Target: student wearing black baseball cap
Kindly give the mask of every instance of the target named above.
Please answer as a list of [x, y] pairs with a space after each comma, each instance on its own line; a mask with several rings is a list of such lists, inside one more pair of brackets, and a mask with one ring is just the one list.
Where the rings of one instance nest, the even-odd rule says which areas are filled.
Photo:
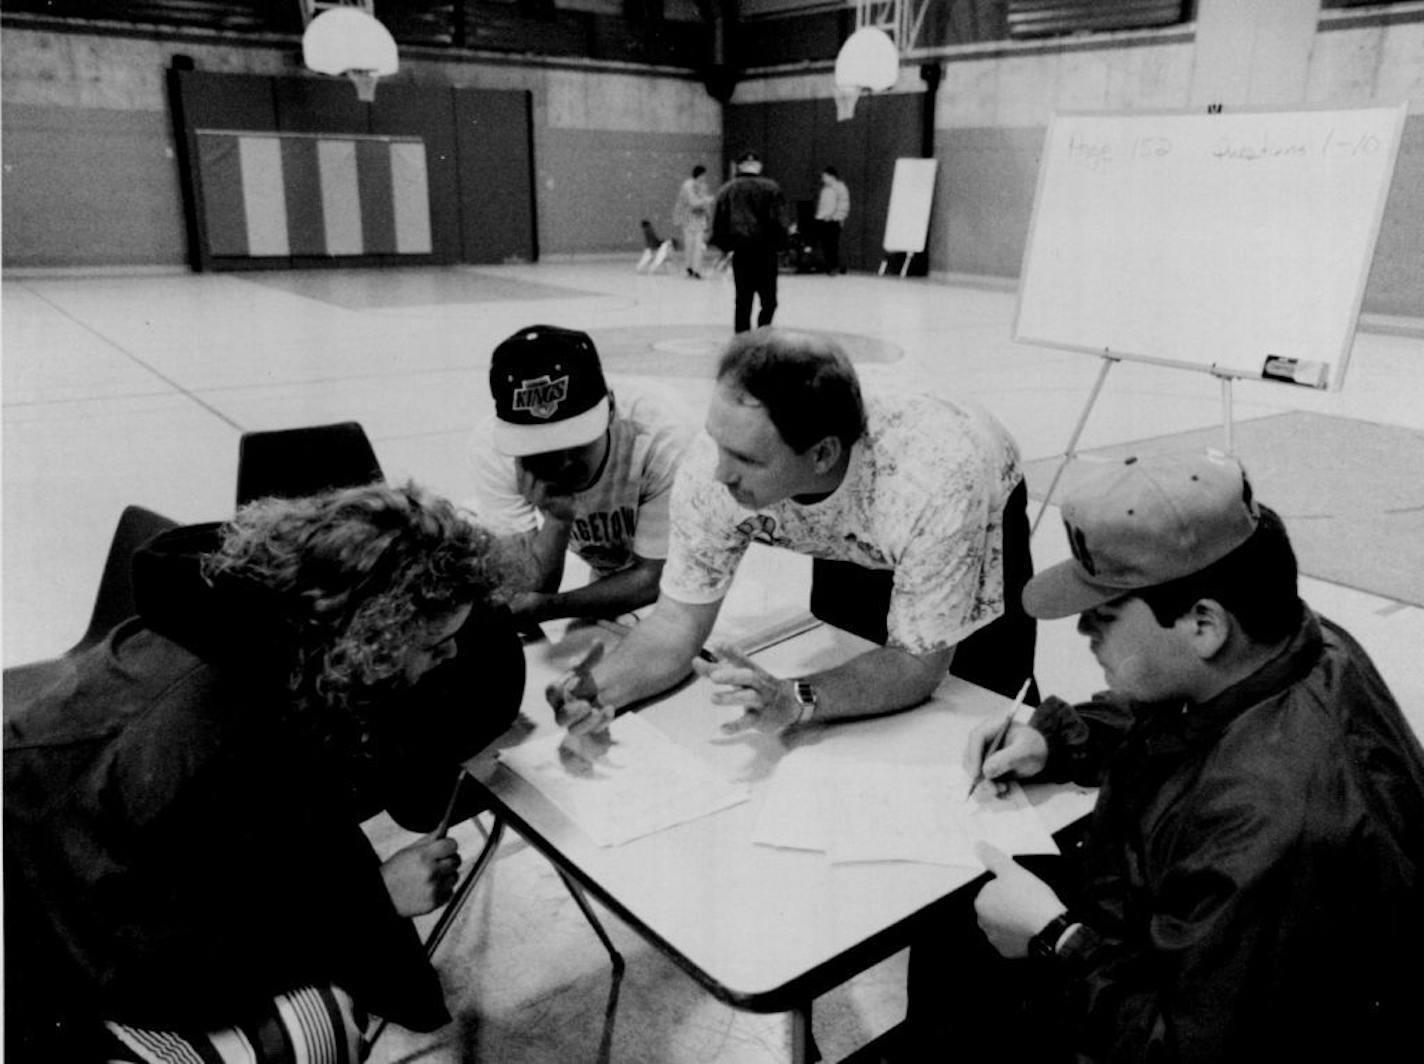
[[971, 735], [965, 768], [990, 780], [1067, 779], [1101, 788], [1083, 839], [1066, 857], [1029, 868], [985, 844], [979, 854], [991, 876], [973, 901], [981, 936], [963, 907], [912, 952], [909, 1020], [918, 1044], [941, 1039], [965, 1055], [1044, 1060], [1223, 1061], [1376, 1059], [1412, 1039], [1424, 975], [1424, 752], [1380, 676], [1355, 639], [1298, 599], [1296, 560], [1280, 517], [1257, 502], [1243, 467], [1230, 457], [1198, 453], [1132, 458], [1103, 470], [1065, 499], [1062, 512], [1073, 557], [1036, 575], [1023, 591], [1025, 609], [1040, 619], [1072, 616], [1104, 671], [1109, 691], [1078, 707], [1050, 697], [992, 753], [986, 728]]
[[[616, 396], [606, 380], [594, 341], [582, 331], [544, 324], [522, 328], [494, 348], [488, 377], [495, 408], [494, 417], [479, 427], [472, 442], [474, 480], [470, 507], [484, 524], [511, 544], [525, 561], [527, 588], [511, 602], [517, 620], [534, 623], [566, 616], [617, 616], [653, 602], [667, 549], [668, 498], [674, 476], [692, 432], [693, 419], [669, 392], [620, 381]], [[592, 569], [588, 585], [561, 591], [566, 552], [574, 552]]]

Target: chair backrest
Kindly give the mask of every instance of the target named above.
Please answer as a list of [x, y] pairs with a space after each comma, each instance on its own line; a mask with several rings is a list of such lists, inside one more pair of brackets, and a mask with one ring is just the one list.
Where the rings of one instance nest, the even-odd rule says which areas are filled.
[[68, 653], [73, 654], [84, 650], [103, 639], [115, 625], [136, 613], [132, 573], [132, 558], [137, 549], [150, 539], [162, 532], [177, 526], [176, 521], [137, 505], [129, 505], [122, 511], [112, 538], [88, 627], [83, 637]]
[[318, 493], [331, 488], [359, 486], [382, 480], [383, 472], [368, 438], [359, 422], [348, 421], [324, 425], [244, 433], [240, 438], [236, 496], [237, 505], [265, 497], [295, 498]]

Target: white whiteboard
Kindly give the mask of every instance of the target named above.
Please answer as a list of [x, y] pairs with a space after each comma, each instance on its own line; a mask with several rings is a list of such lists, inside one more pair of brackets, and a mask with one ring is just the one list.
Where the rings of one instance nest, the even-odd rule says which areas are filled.
[[1206, 370], [1228, 375], [1288, 379], [1317, 386], [1340, 388], [1395, 160], [1406, 109], [1402, 107], [1208, 114], [1059, 115], [1048, 129], [1019, 291], [1014, 340]]
[[935, 159], [901, 157], [896, 160], [883, 244], [885, 252], [922, 253], [926, 246], [937, 164]]

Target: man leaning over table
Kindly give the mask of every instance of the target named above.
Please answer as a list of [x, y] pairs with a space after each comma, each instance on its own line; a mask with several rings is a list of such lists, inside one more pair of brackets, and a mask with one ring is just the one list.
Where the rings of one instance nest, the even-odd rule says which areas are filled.
[[[1415, 1034], [1424, 981], [1424, 751], [1368, 657], [1347, 632], [1311, 611], [1297, 596], [1295, 559], [1280, 517], [1256, 502], [1242, 466], [1230, 458], [1198, 454], [1126, 459], [1067, 496], [1062, 511], [1074, 557], [1031, 580], [1023, 598], [1030, 613], [1044, 619], [1073, 615], [1105, 673], [1109, 691], [1076, 708], [1051, 697], [981, 766], [988, 779], [1065, 778], [1101, 784], [1095, 809], [1078, 850], [1036, 866], [1054, 885], [991, 848], [980, 851], [992, 876], [974, 900], [981, 936], [965, 906], [943, 914], [942, 936], [926, 935], [911, 953], [909, 1022], [915, 1049], [906, 1059], [941, 1059], [946, 1046], [968, 1059], [1213, 1062], [1394, 1059]], [[977, 770], [988, 730], [972, 735], [967, 760]]]
[[721, 359], [703, 434], [694, 442], [674, 484], [671, 506], [672, 532], [658, 600], [650, 614], [599, 664], [572, 672], [548, 692], [560, 719], [575, 737], [599, 731], [619, 708], [659, 693], [683, 679], [709, 635], [740, 561], [752, 541], [894, 573], [884, 643], [837, 667], [794, 679], [776, 679], [731, 648], [717, 648], [719, 663], [696, 662], [719, 688], [713, 701], [745, 710], [727, 729], [777, 732], [797, 722], [886, 713], [927, 699], [949, 670], [1011, 696], [1032, 670], [1035, 624], [1017, 607], [1019, 590], [1031, 572], [1024, 490], [1016, 446], [1005, 430], [984, 411], [960, 401], [878, 386], [862, 391], [855, 369], [835, 341], [814, 335], [760, 328], [732, 339]]

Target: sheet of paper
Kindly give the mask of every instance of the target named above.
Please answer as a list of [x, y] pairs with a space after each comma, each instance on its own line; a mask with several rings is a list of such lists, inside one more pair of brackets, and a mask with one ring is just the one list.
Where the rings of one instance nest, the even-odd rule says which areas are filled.
[[826, 769], [835, 762], [792, 755], [785, 756], [778, 766], [755, 825], [752, 841], [770, 846], [795, 849], [828, 850], [832, 840], [832, 819], [834, 815], [835, 775]]
[[981, 866], [974, 852], [975, 841], [986, 839], [1010, 854], [1057, 853], [1056, 845], [1019, 786], [1013, 785], [1004, 797], [994, 796], [992, 788], [980, 787], [968, 800], [969, 780], [958, 766], [905, 765], [820, 758], [798, 752], [783, 759], [768, 789], [752, 841], [765, 845], [825, 851], [832, 862], [905, 860], [976, 868]]
[[572, 765], [560, 752], [561, 730], [538, 736], [523, 744], [500, 750], [499, 759], [552, 801], [599, 846], [614, 846], [738, 804], [749, 797], [748, 787], [723, 781], [692, 754], [683, 749], [655, 727], [631, 712], [615, 719], [609, 729], [613, 742], [591, 765]]

